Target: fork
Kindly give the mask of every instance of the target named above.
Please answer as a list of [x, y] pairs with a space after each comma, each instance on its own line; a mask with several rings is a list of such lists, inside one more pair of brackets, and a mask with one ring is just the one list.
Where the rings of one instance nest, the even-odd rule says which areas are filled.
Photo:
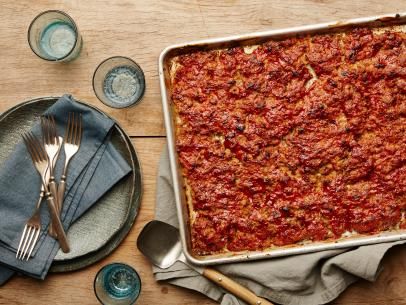
[[[55, 121], [53, 116], [41, 116], [41, 125], [43, 137], [44, 147], [48, 157], [49, 163], [48, 176], [49, 174], [49, 181], [48, 185], [51, 193], [54, 199], [56, 209], [59, 214], [58, 206], [57, 187], [55, 182], [54, 173], [54, 169], [59, 153], [61, 146], [60, 139], [56, 133], [56, 126]], [[49, 229], [49, 233], [52, 237], [56, 237], [55, 226], [53, 222]]]
[[[40, 142], [31, 132], [27, 132], [23, 137], [25, 143], [33, 161], [34, 165], [41, 177], [43, 187], [44, 187], [45, 196], [47, 197], [47, 202], [53, 223], [55, 224], [55, 228], [57, 235], [59, 243], [63, 252], [66, 253], [70, 251], [69, 245], [67, 240], [66, 235], [61, 222], [57, 211], [55, 206], [54, 199], [52, 195], [49, 190], [47, 183], [47, 171], [50, 165], [49, 160], [44, 148]], [[31, 217], [27, 223], [28, 231], [33, 231], [37, 234], [36, 232], [40, 230], [41, 226], [40, 219], [39, 217], [32, 219]], [[22, 249], [26, 249], [30, 245], [30, 241], [28, 245], [24, 245]], [[24, 229], [22, 239], [23, 239], [25, 234], [25, 230]], [[25, 244], [27, 240], [25, 237]], [[33, 248], [32, 245], [29, 247]]]
[[[39, 197], [33, 214], [27, 222], [24, 227], [23, 231], [16, 254], [16, 258], [23, 260], [26, 258], [27, 261], [29, 259], [36, 244], [41, 230], [40, 208], [45, 192], [43, 184], [41, 184], [41, 189]], [[30, 154], [32, 157], [32, 152], [30, 147], [28, 145], [28, 133], [27, 135], [23, 135], [23, 139]], [[47, 167], [45, 170], [45, 177], [49, 177], [49, 172]]]
[[[44, 144], [45, 150], [48, 156], [49, 162], [50, 163], [49, 170], [50, 177], [49, 182], [49, 187], [51, 192], [54, 197], [56, 196], [56, 185], [54, 175], [54, 169], [61, 145], [60, 146], [59, 138], [56, 133], [56, 128], [55, 121], [52, 115], [47, 117], [41, 117], [41, 124], [43, 135]], [[57, 197], [55, 199], [55, 204], [58, 205]]]
[[60, 182], [58, 188], [58, 196], [59, 210], [61, 213], [63, 203], [66, 184], [67, 171], [69, 163], [73, 156], [76, 154], [80, 147], [83, 130], [82, 127], [82, 114], [69, 113], [64, 138], [64, 142], [65, 162], [63, 171]]

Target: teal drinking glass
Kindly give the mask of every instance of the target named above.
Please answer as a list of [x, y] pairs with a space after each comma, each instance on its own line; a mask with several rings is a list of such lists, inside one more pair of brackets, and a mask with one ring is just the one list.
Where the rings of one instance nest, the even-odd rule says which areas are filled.
[[121, 263], [113, 263], [103, 267], [97, 274], [94, 283], [94, 289], [97, 299], [104, 305], [127, 305], [134, 304], [138, 297], [141, 291], [141, 281], [137, 272], [129, 265]]
[[71, 61], [79, 56], [82, 46], [82, 38], [74, 21], [71, 17], [62, 11], [54, 10], [50, 10], [40, 13], [31, 23], [28, 30], [28, 41], [31, 48], [34, 53], [41, 58], [48, 61], [61, 62]]
[[93, 89], [98, 99], [108, 106], [115, 108], [125, 108], [136, 104], [142, 99], [145, 89], [145, 79], [143, 71], [138, 64], [129, 58], [121, 56], [115, 56], [104, 60], [96, 69], [93, 76]]

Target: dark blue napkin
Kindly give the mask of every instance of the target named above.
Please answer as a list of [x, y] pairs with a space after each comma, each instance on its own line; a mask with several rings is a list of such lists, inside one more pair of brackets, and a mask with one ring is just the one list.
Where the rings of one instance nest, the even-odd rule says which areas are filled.
[[[114, 122], [104, 115], [85, 105], [78, 103], [70, 95], [64, 95], [44, 113], [54, 115], [59, 135], [64, 135], [68, 112], [82, 112], [83, 124], [83, 133], [81, 147], [69, 164], [65, 199], [62, 212], [62, 222], [66, 229], [99, 199], [107, 191], [131, 171], [130, 167], [120, 154], [110, 142], [110, 135]], [[50, 220], [45, 201], [41, 207], [41, 213], [42, 233], [29, 262], [16, 260], [15, 255], [24, 225], [34, 211], [35, 203], [38, 199], [41, 182], [27, 151], [24, 144], [20, 142], [8, 159], [0, 168], [0, 285], [8, 279], [12, 274], [8, 268], [12, 269], [36, 278], [44, 279], [59, 248], [59, 244], [46, 234]], [[56, 177], [60, 177], [64, 157], [62, 149], [56, 171]], [[40, 135], [40, 127], [37, 123], [32, 129], [33, 134]]]

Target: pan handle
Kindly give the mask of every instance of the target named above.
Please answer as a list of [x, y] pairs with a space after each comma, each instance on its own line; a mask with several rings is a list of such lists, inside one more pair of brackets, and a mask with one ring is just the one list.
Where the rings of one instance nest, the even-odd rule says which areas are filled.
[[210, 280], [214, 282], [218, 285], [230, 292], [244, 301], [251, 305], [274, 305], [265, 299], [261, 298], [257, 296], [251, 291], [219, 272], [213, 269], [209, 268], [205, 268], [203, 271], [203, 275]]

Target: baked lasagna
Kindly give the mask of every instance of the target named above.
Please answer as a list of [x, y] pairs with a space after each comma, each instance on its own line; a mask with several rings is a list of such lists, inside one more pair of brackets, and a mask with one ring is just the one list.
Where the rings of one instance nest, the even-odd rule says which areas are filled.
[[219, 253], [261, 250], [318, 241], [335, 240], [361, 234], [373, 234], [381, 231], [406, 229], [405, 210], [406, 202], [406, 34], [399, 28], [373, 30], [361, 27], [344, 32], [312, 35], [268, 41], [259, 45], [200, 51], [176, 56], [170, 62], [171, 97], [173, 105], [176, 145], [188, 207], [193, 255], [210, 255]]

